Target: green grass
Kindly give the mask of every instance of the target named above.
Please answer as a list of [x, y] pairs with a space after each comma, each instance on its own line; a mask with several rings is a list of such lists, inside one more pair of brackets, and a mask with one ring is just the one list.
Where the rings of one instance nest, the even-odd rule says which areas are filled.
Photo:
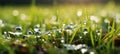
[[[24, 54], [36, 54], [42, 52], [40, 53], [53, 54], [61, 54], [59, 53], [68, 54], [81, 54], [83, 53], [79, 50], [83, 49], [81, 48], [77, 50], [67, 50], [66, 46], [63, 45], [68, 44], [70, 44], [72, 48], [73, 44], [74, 45], [84, 44], [88, 46], [87, 49], [89, 50], [84, 54], [88, 54], [92, 51], [96, 54], [119, 54], [120, 52], [120, 45], [117, 43], [120, 43], [120, 37], [119, 39], [120, 33], [120, 23], [115, 21], [120, 17], [118, 14], [120, 13], [120, 9], [119, 5], [115, 5], [114, 3], [109, 3], [105, 5], [94, 5], [92, 4], [87, 6], [83, 5], [64, 5], [42, 6], [34, 6], [34, 4], [31, 5], [33, 6], [0, 6], [0, 20], [2, 20], [2, 23], [0, 23], [0, 54], [19, 54], [17, 53]], [[20, 35], [15, 35], [9, 32], [20, 32], [13, 29], [17, 26], [21, 26], [22, 28], [22, 34]], [[34, 30], [34, 27], [38, 24], [40, 25], [39, 29], [40, 29], [41, 34], [36, 34]], [[76, 15], [78, 11], [82, 11], [82, 15], [80, 16]], [[27, 35], [28, 29], [30, 32], [31, 30], [33, 34], [31, 35]], [[14, 16], [13, 13], [16, 12], [20, 13], [18, 15]], [[96, 19], [91, 20], [91, 15], [93, 19], [94, 18], [98, 18], [95, 20]], [[109, 22], [107, 23], [105, 22], [106, 18]], [[95, 21], [99, 19], [99, 23]], [[64, 42], [61, 42], [61, 40], [64, 40]], [[117, 19], [116, 15], [118, 15], [118, 17]], [[84, 32], [87, 32], [85, 35]], [[1, 25], [4, 24], [4, 26]], [[98, 31], [100, 32], [96, 32], [97, 31]], [[16, 14], [18, 13], [14, 13]], [[97, 34], [99, 33], [99, 35]], [[24, 18], [21, 18], [22, 17]], [[41, 37], [38, 37], [39, 36]]]

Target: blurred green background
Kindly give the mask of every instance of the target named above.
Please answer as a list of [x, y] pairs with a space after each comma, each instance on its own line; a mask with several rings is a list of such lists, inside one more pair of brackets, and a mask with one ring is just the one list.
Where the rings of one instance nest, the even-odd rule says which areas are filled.
[[[105, 4], [109, 2], [110, 1], [112, 1], [116, 3], [117, 4], [119, 4], [120, 2], [120, 0], [33, 0], [34, 1], [36, 1], [36, 4], [40, 4], [51, 5], [55, 3], [56, 2], [58, 4], [87, 4], [96, 3], [96, 4], [100, 3], [101, 4]], [[32, 0], [6, 0], [0, 0], [0, 5], [30, 5], [32, 3]]]

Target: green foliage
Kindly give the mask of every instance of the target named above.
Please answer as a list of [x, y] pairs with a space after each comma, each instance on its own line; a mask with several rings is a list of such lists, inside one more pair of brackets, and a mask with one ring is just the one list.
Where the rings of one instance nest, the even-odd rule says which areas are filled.
[[[68, 50], [66, 46], [63, 46], [66, 44], [75, 45], [73, 46], [81, 44], [84, 45], [84, 44], [88, 46], [88, 50], [86, 53], [93, 51], [96, 53], [94, 54], [115, 54], [120, 53], [119, 49], [120, 45], [117, 43], [120, 43], [120, 22], [118, 22], [120, 17], [119, 15], [120, 11], [120, 7], [115, 5], [114, 3], [108, 4], [106, 6], [100, 5], [91, 5], [87, 6], [81, 5], [72, 5], [74, 6], [66, 5], [62, 6], [64, 5], [43, 6], [35, 6], [34, 2], [36, 1], [32, 0], [33, 2], [31, 6], [21, 6], [17, 7], [13, 6], [8, 6], [0, 7], [0, 20], [2, 20], [2, 22], [0, 22], [0, 54], [15, 54], [19, 53], [34, 54], [40, 53], [47, 54], [78, 54], [83, 53], [79, 50], [81, 50], [81, 48], [77, 50]], [[20, 35], [15, 34], [15, 32], [21, 32], [13, 29], [17, 26], [21, 26], [23, 28]], [[40, 27], [38, 27], [40, 30], [36, 32], [34, 29], [34, 28], [36, 25], [40, 25]], [[25, 34], [29, 31], [33, 32], [31, 33], [33, 34]], [[1, 25], [4, 24], [4, 26]]]

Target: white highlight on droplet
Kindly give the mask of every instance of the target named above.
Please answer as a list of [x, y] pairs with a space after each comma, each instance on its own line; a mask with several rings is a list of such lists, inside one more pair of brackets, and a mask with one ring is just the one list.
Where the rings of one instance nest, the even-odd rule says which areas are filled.
[[95, 54], [92, 50], [90, 53], [91, 54]]
[[82, 32], [84, 33], [85, 36], [88, 32], [89, 31], [87, 31]]
[[87, 52], [88, 49], [86, 48], [82, 48], [81, 50], [82, 54], [85, 54], [83, 53]]

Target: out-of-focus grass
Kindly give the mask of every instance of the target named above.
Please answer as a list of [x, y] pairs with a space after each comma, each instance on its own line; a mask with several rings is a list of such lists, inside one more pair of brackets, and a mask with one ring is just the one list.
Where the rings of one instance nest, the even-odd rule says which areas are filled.
[[[0, 46], [0, 53], [8, 54], [21, 53], [25, 50], [25, 54], [27, 50], [27, 52], [33, 54], [37, 52], [38, 53], [43, 52], [47, 52], [53, 54], [62, 53], [66, 54], [66, 53], [70, 54], [69, 53], [75, 54], [76, 53], [81, 53], [80, 49], [78, 50], [66, 50], [64, 44], [73, 44], [77, 45], [80, 44], [84, 44], [88, 45], [88, 49], [89, 49], [87, 53], [91, 52], [89, 51], [93, 51], [97, 54], [105, 53], [109, 54], [116, 53], [120, 53], [118, 48], [116, 48], [120, 46], [120, 45], [116, 43], [120, 43], [120, 41], [116, 42], [116, 40], [120, 40], [119, 38], [120, 34], [119, 33], [120, 27], [119, 29], [120, 24], [119, 24], [120, 22], [116, 22], [116, 19], [120, 18], [120, 7], [115, 5], [114, 3], [109, 3], [105, 5], [92, 5], [94, 4], [88, 5], [63, 5], [45, 6], [34, 6], [34, 4], [31, 6], [1, 6], [0, 9], [0, 20], [2, 20], [2, 23], [0, 23]], [[22, 31], [22, 35], [15, 35], [8, 33], [11, 32], [16, 32], [13, 28], [17, 26], [21, 26], [23, 29]], [[37, 35], [34, 30], [35, 25], [36, 25], [39, 24], [40, 26], [40, 32], [42, 32], [42, 34]], [[32, 31], [34, 34], [29, 37], [25, 38], [27, 36], [26, 33], [28, 30]], [[64, 39], [64, 43], [60, 43], [62, 37]], [[70, 25], [71, 26], [75, 26], [75, 27], [71, 29]], [[24, 44], [25, 42], [26, 46], [20, 46]], [[38, 36], [40, 36], [40, 38], [35, 38]], [[4, 32], [7, 32], [7, 34], [4, 34]], [[5, 36], [7, 36], [6, 38], [2, 38]], [[115, 46], [115, 44], [119, 45], [119, 46]], [[4, 25], [5, 26], [1, 26], [3, 23]], [[99, 32], [97, 32], [95, 31], [99, 30]], [[95, 20], [99, 20], [99, 22], [97, 21]], [[83, 32], [87, 32], [86, 34]], [[107, 21], [107, 22], [105, 21], [106, 19]], [[20, 40], [20, 44], [19, 42]], [[60, 29], [62, 30], [59, 30]], [[99, 33], [99, 36], [98, 34]], [[38, 49], [38, 52], [37, 51]]]

